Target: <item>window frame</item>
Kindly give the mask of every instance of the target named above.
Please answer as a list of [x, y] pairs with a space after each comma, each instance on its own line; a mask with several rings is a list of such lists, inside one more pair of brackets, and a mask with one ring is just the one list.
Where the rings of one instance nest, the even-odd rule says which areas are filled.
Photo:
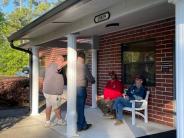
[[[146, 40], [133, 41], [125, 43], [122, 43], [121, 46], [121, 75], [122, 73], [121, 77], [121, 81], [122, 81], [124, 85], [131, 85], [131, 83], [125, 83], [125, 79], [127, 79], [123, 76], [125, 76], [125, 73], [124, 64], [125, 66], [124, 61], [124, 57], [123, 59], [124, 55], [124, 51], [126, 51], [125, 48], [125, 44], [126, 46], [129, 45], [136, 44], [137, 42], [137, 44], [145, 42], [143, 43], [153, 43], [154, 51], [153, 50], [154, 54], [154, 83], [152, 84], [147, 84], [147, 86], [154, 87], [156, 86], [156, 49], [155, 45], [156, 46], [155, 42], [157, 42], [153, 39], [144, 39]], [[144, 65], [146, 62], [143, 62]], [[132, 81], [133, 83], [133, 80]]]

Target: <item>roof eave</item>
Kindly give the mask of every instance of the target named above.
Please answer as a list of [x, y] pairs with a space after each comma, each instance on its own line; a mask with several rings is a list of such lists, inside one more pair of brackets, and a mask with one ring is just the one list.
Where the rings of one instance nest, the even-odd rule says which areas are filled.
[[35, 27], [41, 23], [45, 21], [56, 14], [72, 6], [82, 0], [66, 0], [66, 1], [60, 4], [54, 8], [50, 10], [35, 20], [21, 29], [14, 33], [10, 36], [9, 35], [8, 40], [9, 42], [13, 41], [18, 40], [23, 36], [27, 34], [31, 29]]

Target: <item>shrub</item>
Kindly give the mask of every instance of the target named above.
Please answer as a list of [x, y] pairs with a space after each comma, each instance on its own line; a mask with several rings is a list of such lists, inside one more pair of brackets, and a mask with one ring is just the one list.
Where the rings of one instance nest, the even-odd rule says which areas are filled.
[[29, 78], [19, 77], [10, 77], [8, 78], [4, 78], [0, 80], [0, 100], [7, 101], [5, 102], [9, 104], [10, 105], [22, 105], [20, 106], [24, 105], [24, 104], [29, 102]]

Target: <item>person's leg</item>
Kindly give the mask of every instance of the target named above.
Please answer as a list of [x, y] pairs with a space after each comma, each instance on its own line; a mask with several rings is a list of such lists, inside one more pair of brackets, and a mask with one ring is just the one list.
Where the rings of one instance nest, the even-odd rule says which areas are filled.
[[45, 94], [44, 92], [44, 96], [46, 100], [46, 108], [45, 112], [46, 116], [46, 121], [50, 121], [51, 111], [52, 111], [52, 107], [51, 100], [50, 102], [51, 96], [49, 94]]
[[123, 107], [123, 98], [118, 98], [115, 102], [116, 118], [118, 120], [122, 120], [123, 118], [123, 113], [122, 115]]
[[61, 95], [53, 95], [52, 98], [52, 107], [54, 110], [56, 116], [56, 120], [55, 121], [56, 125], [66, 125], [66, 124], [65, 120], [62, 120], [61, 111], [61, 106], [62, 100], [61, 102], [62, 98], [61, 100]]
[[59, 107], [54, 110], [55, 112], [56, 117], [57, 121], [56, 119], [56, 125], [66, 125], [66, 124], [65, 120], [62, 119], [61, 114], [61, 108]]
[[52, 106], [46, 106], [46, 112], [45, 110], [46, 116], [46, 121], [50, 121], [51, 112], [52, 110]]
[[122, 98], [119, 98], [115, 101], [116, 115], [117, 122], [114, 124], [117, 125], [124, 123], [122, 122], [123, 118], [123, 108], [126, 107], [131, 107], [132, 104], [131, 104], [129, 100]]
[[56, 115], [57, 120], [61, 120], [61, 111], [60, 107], [54, 110], [54, 111]]
[[102, 110], [104, 114], [105, 117], [108, 113], [107, 103], [106, 100], [102, 99]]
[[86, 88], [84, 87], [81, 87], [77, 88], [77, 126], [78, 130], [80, 130], [86, 127], [87, 124], [85, 119], [84, 110], [86, 99]]

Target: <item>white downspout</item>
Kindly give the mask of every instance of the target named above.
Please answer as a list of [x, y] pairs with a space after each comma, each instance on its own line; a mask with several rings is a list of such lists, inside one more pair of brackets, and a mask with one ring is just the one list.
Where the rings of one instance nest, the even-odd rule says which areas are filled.
[[33, 60], [32, 69], [32, 106], [31, 115], [36, 115], [38, 114], [39, 106], [39, 59], [38, 48], [34, 47], [32, 49], [32, 62]]

